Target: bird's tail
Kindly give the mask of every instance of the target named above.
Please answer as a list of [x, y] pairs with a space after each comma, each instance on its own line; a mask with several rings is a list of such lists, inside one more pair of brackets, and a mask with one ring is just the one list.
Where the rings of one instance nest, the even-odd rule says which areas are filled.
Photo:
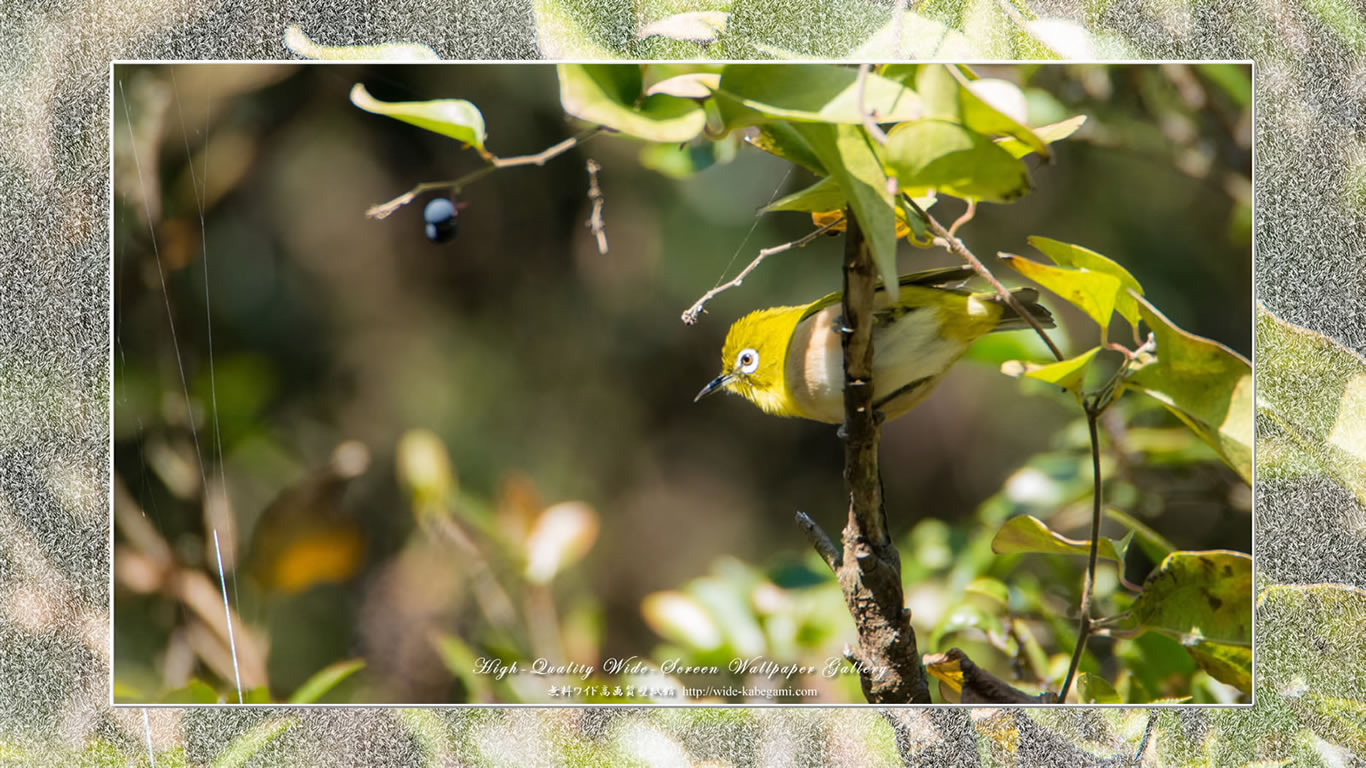
[[[1039, 303], [1038, 291], [1028, 286], [1012, 290], [1011, 294], [1028, 313], [1044, 328], [1054, 328], [1056, 324], [1050, 311]], [[1027, 329], [1031, 327], [1027, 321], [1017, 314], [1015, 310], [998, 296], [992, 295], [987, 301], [1001, 305], [1004, 312], [992, 332]]]

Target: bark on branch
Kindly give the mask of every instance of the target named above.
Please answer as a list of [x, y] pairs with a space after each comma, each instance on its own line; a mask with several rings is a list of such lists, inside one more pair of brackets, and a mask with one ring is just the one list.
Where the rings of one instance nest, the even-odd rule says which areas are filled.
[[844, 400], [845, 479], [850, 501], [847, 524], [842, 534], [843, 554], [836, 572], [857, 630], [857, 643], [846, 652], [859, 670], [864, 697], [871, 703], [931, 703], [929, 691], [902, 589], [899, 554], [891, 542], [884, 515], [878, 461], [879, 419], [873, 408], [873, 303], [877, 272], [856, 218], [848, 211], [844, 266], [843, 329], [842, 337], [845, 377]]

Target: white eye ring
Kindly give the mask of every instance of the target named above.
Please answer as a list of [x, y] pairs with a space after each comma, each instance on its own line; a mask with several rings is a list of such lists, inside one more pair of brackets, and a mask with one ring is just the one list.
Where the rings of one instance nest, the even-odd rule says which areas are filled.
[[759, 362], [759, 355], [753, 348], [746, 348], [739, 353], [736, 360], [736, 364], [740, 371], [745, 374], [750, 374], [757, 370]]

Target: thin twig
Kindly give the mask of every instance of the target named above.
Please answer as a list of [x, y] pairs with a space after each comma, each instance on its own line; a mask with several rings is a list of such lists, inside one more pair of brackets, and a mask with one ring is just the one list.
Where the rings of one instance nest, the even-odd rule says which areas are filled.
[[908, 195], [902, 195], [914, 212], [920, 215], [936, 238], [941, 239], [945, 248], [961, 258], [992, 286], [1005, 303], [1009, 306], [1032, 327], [1059, 361], [1065, 358], [1038, 322], [966, 246], [923, 209]]
[[1069, 688], [1074, 678], [1092, 628], [1090, 606], [1098, 557], [1099, 532], [1102, 506], [1102, 485], [1098, 428], [1099, 411], [1094, 402], [1087, 402], [1085, 406], [1091, 445], [1093, 472], [1093, 510], [1088, 565], [1083, 586], [1077, 641], [1059, 697], [1060, 701], [1065, 702]]
[[867, 77], [870, 67], [866, 62], [859, 66], [856, 84], [857, 107], [865, 129], [869, 135], [881, 145], [885, 146], [888, 140], [887, 136], [875, 122], [865, 106], [865, 93]]
[[964, 213], [955, 220], [948, 230], [950, 235], [956, 235], [957, 230], [963, 225], [971, 221], [975, 216], [976, 208], [976, 204], [974, 200], [969, 199], [967, 202], [967, 207]]
[[530, 165], [542, 166], [550, 160], [601, 133], [606, 130], [603, 126], [593, 126], [572, 137], [566, 139], [536, 154], [506, 158], [492, 158], [492, 165], [496, 168], [503, 168]]
[[538, 153], [508, 158], [499, 158], [487, 153], [481, 154], [487, 165], [453, 180], [419, 183], [407, 192], [387, 202], [370, 207], [366, 213], [369, 218], [384, 219], [425, 192], [440, 189], [450, 189], [453, 194], [494, 171], [505, 168], [529, 165], [540, 166], [607, 129], [601, 126], [594, 126], [577, 135], [564, 140]]
[[604, 255], [608, 254], [608, 244], [605, 232], [602, 214], [604, 199], [599, 186], [597, 173], [602, 169], [592, 158], [588, 158], [586, 166], [589, 177], [589, 185], [588, 196], [593, 205], [588, 225], [595, 237], [600, 254]]
[[730, 288], [740, 286], [746, 276], [756, 268], [767, 257], [792, 249], [803, 247], [845, 221], [845, 217], [841, 216], [797, 240], [761, 250], [756, 258], [751, 262], [732, 280], [708, 291], [682, 314], [682, 322], [690, 325], [696, 323], [698, 317], [704, 310], [705, 304], [720, 293]]
[[809, 542], [832, 571], [838, 571], [842, 561], [841, 553], [829, 537], [810, 516], [799, 510], [796, 514], [796, 522], [801, 527]]

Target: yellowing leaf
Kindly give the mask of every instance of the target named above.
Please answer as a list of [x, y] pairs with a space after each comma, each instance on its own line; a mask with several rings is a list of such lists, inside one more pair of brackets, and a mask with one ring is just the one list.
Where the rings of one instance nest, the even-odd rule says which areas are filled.
[[1002, 373], [1015, 377], [1024, 376], [1054, 384], [1079, 397], [1089, 363], [1103, 349], [1097, 346], [1081, 354], [1062, 361], [1042, 365], [1030, 362], [1008, 361], [1001, 366]]
[[[1068, 137], [1082, 126], [1087, 119], [1085, 115], [1079, 115], [1062, 121], [1033, 129], [1034, 134], [1047, 143], [1052, 143]], [[997, 138], [995, 143], [1014, 157], [1021, 158], [1035, 151], [1031, 146], [1011, 136]]]
[[1114, 311], [1122, 285], [1119, 279], [1111, 275], [1100, 272], [1052, 266], [1007, 254], [1001, 254], [1001, 258], [1018, 272], [1052, 291], [1082, 310], [1100, 326], [1100, 336], [1103, 341], [1106, 337], [1109, 322]]
[[1083, 247], [1039, 236], [1029, 236], [1028, 242], [1061, 266], [1107, 274], [1116, 277], [1120, 282], [1121, 286], [1115, 302], [1115, 309], [1135, 328], [1140, 320], [1136, 301], [1129, 293], [1130, 289], [1138, 295], [1143, 295], [1143, 288], [1127, 269], [1099, 253]]

